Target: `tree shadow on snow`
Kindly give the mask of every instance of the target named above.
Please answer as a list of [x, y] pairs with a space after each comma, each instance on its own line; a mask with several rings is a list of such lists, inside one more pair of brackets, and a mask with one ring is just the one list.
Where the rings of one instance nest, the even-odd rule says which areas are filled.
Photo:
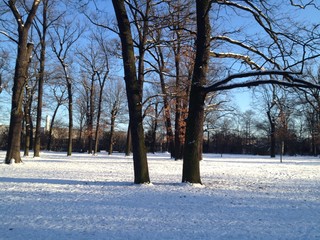
[[16, 178], [0, 177], [0, 182], [13, 183], [31, 183], [46, 184], [67, 185], [73, 185], [94, 186], [129, 186], [134, 184], [132, 182], [102, 181], [85, 181], [77, 180], [57, 179], [48, 179], [28, 178]]

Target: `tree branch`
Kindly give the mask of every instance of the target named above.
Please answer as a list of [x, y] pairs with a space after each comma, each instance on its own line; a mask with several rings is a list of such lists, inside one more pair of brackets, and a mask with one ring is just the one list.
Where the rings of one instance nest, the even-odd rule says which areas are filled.
[[218, 53], [210, 51], [210, 56], [217, 58], [230, 58], [237, 59], [241, 60], [246, 63], [253, 69], [260, 70], [261, 68], [261, 66], [260, 66], [253, 61], [251, 59], [248, 55], [245, 55], [233, 53]]
[[[231, 75], [224, 79], [207, 87], [202, 87], [206, 94], [213, 91], [224, 90], [228, 90], [236, 88], [248, 87], [252, 87], [265, 84], [273, 84], [290, 87], [311, 88], [315, 88], [320, 89], [320, 86], [312, 83], [292, 76], [294, 74], [298, 74], [293, 72], [274, 70], [270, 70], [266, 71], [258, 71], [248, 72], [236, 74]], [[288, 81], [282, 81], [274, 79], [264, 80], [251, 80], [243, 82], [231, 84], [230, 83], [232, 80], [257, 76], [265, 76], [267, 75], [273, 75], [282, 76]]]
[[5, 36], [10, 40], [18, 44], [18, 41], [10, 36], [9, 34], [3, 31], [0, 31], [0, 35], [1, 34]]

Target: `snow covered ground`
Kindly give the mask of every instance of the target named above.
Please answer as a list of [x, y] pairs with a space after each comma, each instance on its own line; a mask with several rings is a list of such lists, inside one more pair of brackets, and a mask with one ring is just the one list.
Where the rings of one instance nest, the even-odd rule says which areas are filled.
[[[70, 158], [64, 153], [43, 152], [40, 158], [24, 157], [24, 164], [0, 165], [0, 239], [42, 239], [87, 239], [135, 239], [139, 240], [172, 239], [182, 239], [186, 240], [209, 239], [320, 239], [320, 159], [311, 157], [285, 157], [283, 163], [279, 163], [279, 159], [255, 156], [207, 155], [201, 163], [202, 178], [204, 187], [181, 184], [182, 161], [172, 161], [167, 154], [148, 155], [151, 185], [133, 185], [132, 159], [119, 154], [109, 156], [104, 153], [94, 156], [86, 154], [74, 154]], [[0, 158], [4, 159], [5, 152], [0, 152]]]

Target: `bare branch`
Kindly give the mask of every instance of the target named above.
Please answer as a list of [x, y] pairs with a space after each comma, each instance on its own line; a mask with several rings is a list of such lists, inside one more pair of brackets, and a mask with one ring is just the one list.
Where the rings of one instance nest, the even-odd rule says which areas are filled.
[[[224, 79], [207, 87], [204, 87], [204, 91], [207, 93], [214, 91], [223, 90], [227, 90], [237, 88], [247, 87], [251, 87], [266, 84], [275, 84], [290, 87], [311, 88], [315, 88], [320, 89], [320, 86], [304, 80], [293, 77], [293, 75], [298, 74], [293, 72], [274, 70], [269, 70], [267, 71], [258, 71], [248, 72], [236, 74], [231, 75]], [[283, 76], [286, 81], [277, 80], [277, 79], [262, 80], [258, 79], [254, 80], [250, 80], [238, 83], [230, 84], [231, 81], [235, 79], [247, 78], [257, 76], [273, 76], [271, 75]]]
[[260, 66], [253, 61], [251, 59], [249, 56], [240, 54], [232, 53], [218, 53], [210, 51], [210, 56], [217, 58], [230, 58], [237, 59], [241, 60], [246, 63], [253, 69], [260, 70], [261, 68], [261, 66]]
[[[210, 38], [212, 41], [217, 40], [219, 40], [231, 43], [232, 44], [239, 46], [249, 51], [258, 55], [264, 59], [268, 62], [272, 63], [274, 65], [279, 69], [281, 69], [281, 68], [273, 59], [268, 57], [263, 53], [256, 48], [248, 45], [244, 43], [230, 38], [226, 36], [219, 36], [221, 35]], [[256, 68], [259, 69], [261, 68]]]
[[0, 31], [0, 35], [1, 34], [5, 36], [10, 40], [18, 44], [18, 41], [10, 36], [9, 34], [3, 31]]
[[291, 5], [299, 8], [304, 9], [309, 6], [313, 6], [318, 9], [320, 8], [317, 6], [316, 5], [314, 2], [314, 0], [309, 1], [308, 3], [304, 4], [295, 3], [294, 0], [290, 0]]

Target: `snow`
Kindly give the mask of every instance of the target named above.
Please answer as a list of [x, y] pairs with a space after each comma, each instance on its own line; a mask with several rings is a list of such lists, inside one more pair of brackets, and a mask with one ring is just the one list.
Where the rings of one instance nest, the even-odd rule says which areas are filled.
[[[150, 177], [153, 184], [141, 185], [133, 184], [133, 169], [132, 158], [117, 154], [110, 156], [103, 152], [96, 156], [75, 153], [69, 158], [65, 153], [41, 152], [41, 158], [23, 157], [24, 164], [0, 164], [0, 239], [10, 240], [29, 239], [146, 239], [193, 239], [306, 239], [320, 239], [320, 159], [315, 157], [284, 157], [281, 164], [278, 159], [258, 156], [224, 155], [204, 155], [204, 159], [201, 163], [202, 186], [181, 183], [182, 161], [171, 160], [169, 154], [148, 155]], [[0, 156], [3, 160], [6, 154], [0, 151]]]

